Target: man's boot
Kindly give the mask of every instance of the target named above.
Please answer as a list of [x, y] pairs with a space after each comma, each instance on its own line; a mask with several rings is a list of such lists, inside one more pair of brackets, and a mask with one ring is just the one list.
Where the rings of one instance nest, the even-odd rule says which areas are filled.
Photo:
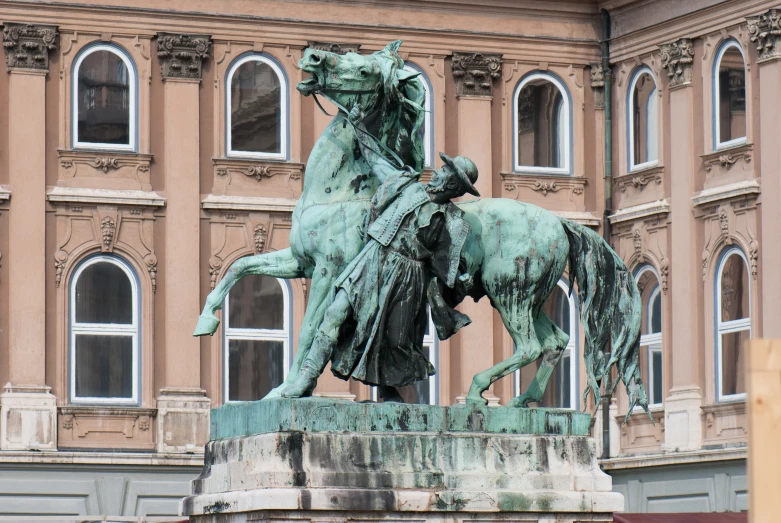
[[317, 383], [317, 380], [324, 370], [332, 354], [337, 341], [330, 338], [322, 332], [318, 332], [314, 339], [307, 356], [300, 369], [296, 378], [282, 393], [282, 397], [287, 398], [297, 398], [310, 396]]

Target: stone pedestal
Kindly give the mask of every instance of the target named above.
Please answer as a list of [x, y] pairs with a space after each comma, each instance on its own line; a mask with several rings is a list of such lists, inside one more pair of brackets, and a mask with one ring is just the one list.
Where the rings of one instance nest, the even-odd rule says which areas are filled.
[[623, 496], [611, 491], [611, 478], [598, 468], [594, 440], [587, 436], [591, 417], [581, 413], [545, 409], [475, 408], [468, 406], [438, 407], [423, 405], [357, 403], [314, 398], [302, 400], [280, 400], [226, 405], [211, 412], [212, 441], [207, 444], [203, 473], [191, 483], [193, 495], [182, 500], [181, 513], [196, 523], [228, 523], [254, 521], [433, 521], [442, 522], [481, 521], [612, 522], [612, 512], [623, 510]]
[[51, 388], [47, 386], [15, 386], [8, 382], [0, 395], [0, 450], [26, 450], [57, 451], [57, 415], [56, 398], [51, 393]]
[[205, 396], [205, 391], [200, 389], [172, 388], [163, 388], [157, 400], [157, 451], [163, 453], [202, 453], [204, 444], [208, 438], [210, 406], [211, 402], [209, 398]]

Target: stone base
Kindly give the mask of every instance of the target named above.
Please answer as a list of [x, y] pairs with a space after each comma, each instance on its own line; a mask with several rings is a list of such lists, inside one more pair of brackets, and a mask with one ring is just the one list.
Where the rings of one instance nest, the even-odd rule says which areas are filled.
[[227, 405], [212, 412], [212, 435], [222, 437], [207, 443], [203, 473], [191, 483], [193, 495], [181, 501], [182, 514], [191, 517], [191, 522], [230, 523], [256, 520], [379, 521], [532, 521], [559, 522], [612, 521], [612, 512], [623, 510], [623, 496], [611, 491], [611, 480], [597, 465], [594, 439], [588, 437], [589, 415], [574, 412], [543, 409], [481, 408], [463, 406], [443, 407], [416, 405], [352, 403], [315, 398], [303, 400], [283, 400]]
[[670, 395], [665, 401], [665, 425], [664, 441], [661, 449], [668, 451], [680, 451], [699, 450], [702, 446], [702, 397], [698, 387], [674, 389], [670, 390]]
[[56, 397], [50, 393], [51, 388], [47, 386], [36, 386], [14, 385], [8, 382], [0, 395], [0, 450], [26, 450], [57, 451], [57, 416]]
[[163, 388], [157, 400], [157, 451], [163, 453], [203, 453], [203, 446], [208, 440], [209, 421], [211, 400], [205, 396], [205, 390], [195, 389]]

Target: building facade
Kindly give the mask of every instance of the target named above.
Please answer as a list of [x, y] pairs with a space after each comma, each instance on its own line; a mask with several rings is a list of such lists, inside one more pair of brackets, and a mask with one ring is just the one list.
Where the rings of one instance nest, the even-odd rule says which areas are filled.
[[[603, 463], [631, 512], [738, 511], [747, 509], [744, 341], [750, 337], [781, 337], [779, 275], [781, 212], [772, 202], [781, 200], [780, 41], [781, 10], [767, 0], [593, 0], [446, 2], [442, 0], [213, 2], [172, 0], [164, 7], [151, 1], [39, 2], [0, 0], [6, 67], [0, 85], [0, 384], [0, 515], [40, 514], [172, 516], [201, 466], [209, 429], [209, 409], [230, 401], [257, 400], [284, 379], [294, 354], [307, 300], [308, 281], [249, 276], [227, 297], [216, 336], [198, 339], [191, 335], [206, 296], [239, 258], [287, 248], [293, 208], [302, 191], [308, 153], [332, 119], [294, 88], [306, 75], [296, 65], [307, 47], [369, 54], [400, 38], [407, 69], [419, 73], [426, 90], [426, 174], [439, 163], [437, 152], [470, 157], [479, 168], [479, 193], [529, 202], [609, 234], [611, 244], [636, 275], [643, 299], [642, 369], [653, 413], [633, 412], [625, 425], [626, 397], [619, 391], [609, 408], [609, 448]], [[438, 375], [402, 392], [408, 400], [446, 405], [463, 401], [474, 374], [512, 355], [513, 344], [496, 313], [485, 300], [461, 305], [474, 323], [446, 342], [427, 332], [426, 346]], [[581, 396], [585, 383], [577, 300], [565, 274], [544, 309], [571, 336], [542, 405], [569, 408], [592, 408]], [[325, 371], [315, 394], [357, 401], [376, 399], [376, 392], [360, 383], [340, 381]], [[533, 365], [491, 387], [490, 404], [503, 404], [527, 388], [537, 367]], [[593, 429], [601, 442], [602, 416], [598, 412]]]

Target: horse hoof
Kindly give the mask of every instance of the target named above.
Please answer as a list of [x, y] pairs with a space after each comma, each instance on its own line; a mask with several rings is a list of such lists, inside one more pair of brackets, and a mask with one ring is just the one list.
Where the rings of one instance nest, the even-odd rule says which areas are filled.
[[466, 398], [466, 404], [471, 405], [484, 406], [488, 404], [488, 400], [484, 399], [481, 394], [475, 394], [469, 393]]
[[263, 400], [276, 399], [284, 397], [283, 396], [284, 388], [284, 384], [279, 386], [271, 390], [266, 396], [261, 399]]
[[220, 321], [214, 316], [200, 315], [193, 336], [198, 337], [206, 335], [213, 335], [216, 331], [219, 325]]
[[521, 408], [529, 408], [528, 404], [530, 400], [523, 397], [525, 396], [520, 396], [511, 399], [507, 405], [508, 407]]

